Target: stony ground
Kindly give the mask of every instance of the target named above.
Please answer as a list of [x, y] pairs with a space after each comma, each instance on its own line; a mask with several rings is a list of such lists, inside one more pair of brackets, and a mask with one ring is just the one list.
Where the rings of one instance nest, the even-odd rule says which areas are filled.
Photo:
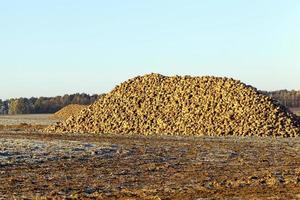
[[171, 137], [113, 136], [48, 135], [41, 133], [34, 133], [27, 129], [22, 131], [22, 127], [18, 130], [0, 130], [0, 199], [23, 198], [34, 199], [47, 198], [112, 199], [221, 199], [300, 199], [300, 138], [280, 139], [249, 137], [242, 138], [236, 137]]

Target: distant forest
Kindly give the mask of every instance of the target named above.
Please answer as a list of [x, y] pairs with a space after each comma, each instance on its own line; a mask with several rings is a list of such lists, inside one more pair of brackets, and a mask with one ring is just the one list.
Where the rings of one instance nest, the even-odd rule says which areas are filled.
[[[81, 94], [77, 93], [77, 94], [68, 95], [52, 97], [44, 97], [34, 98], [36, 97], [28, 98], [19, 98], [6, 100], [4, 101], [0, 99], [0, 114], [28, 114], [49, 113], [54, 113], [64, 107], [70, 104], [78, 104], [87, 105], [91, 104], [96, 101], [99, 97], [104, 94], [99, 95], [95, 95]], [[278, 90], [280, 91], [274, 91], [270, 92], [262, 91], [261, 92], [275, 99], [287, 107], [293, 108], [300, 107], [300, 91]]]
[[266, 92], [262, 92], [264, 93], [280, 102], [283, 105], [287, 107], [293, 108], [300, 107], [300, 91], [296, 91], [294, 90], [290, 91], [286, 90], [277, 90], [279, 91]]
[[18, 98], [6, 100], [4, 101], [0, 99], [0, 114], [11, 114], [9, 115], [18, 114], [27, 114], [50, 113], [54, 113], [64, 107], [70, 104], [78, 104], [87, 105], [91, 104], [97, 100], [101, 95], [89, 95], [84, 93], [82, 94], [77, 93], [77, 94], [68, 95], [52, 97], [44, 97], [34, 98], [36, 97], [28, 98]]

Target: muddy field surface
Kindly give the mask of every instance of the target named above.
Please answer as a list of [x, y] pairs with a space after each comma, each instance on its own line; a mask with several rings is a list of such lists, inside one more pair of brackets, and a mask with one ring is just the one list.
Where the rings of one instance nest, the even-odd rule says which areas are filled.
[[9, 125], [18, 125], [22, 124], [35, 125], [42, 125], [47, 126], [53, 124], [59, 120], [57, 120], [53, 119], [53, 115], [51, 114], [27, 114], [25, 115], [0, 115], [0, 125], [4, 125], [2, 126]]
[[245, 138], [229, 137], [201, 137], [197, 138], [187, 137], [149, 137], [133, 136], [129, 137], [121, 136], [77, 136], [36, 134], [21, 132], [0, 132], [0, 190], [1, 198], [5, 199], [14, 197], [18, 199], [25, 198], [56, 197], [103, 199], [257, 199], [300, 199], [300, 139]]
[[45, 128], [58, 122], [59, 120], [53, 118], [53, 114], [27, 114], [23, 115], [0, 115], [0, 132], [5, 133], [9, 132], [18, 133], [23, 133], [25, 132], [29, 134], [29, 135], [33, 133], [39, 132], [43, 132]]
[[290, 108], [291, 111], [297, 115], [300, 116], [300, 107], [296, 107], [294, 108]]

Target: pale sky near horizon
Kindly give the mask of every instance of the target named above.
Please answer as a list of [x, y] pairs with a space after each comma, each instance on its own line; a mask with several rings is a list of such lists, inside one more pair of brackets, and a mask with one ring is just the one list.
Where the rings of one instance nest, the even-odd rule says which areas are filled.
[[51, 0], [46, 1], [34, 0], [11, 0], [0, 2], [0, 99], [5, 99], [13, 97], [52, 96], [82, 92], [90, 94], [108, 92], [117, 84], [130, 78], [152, 72], [168, 75], [190, 75], [197, 76], [208, 75], [233, 77], [262, 90], [292, 89], [299, 90], [300, 86], [300, 20], [300, 0], [294, 0], [277, 1], [273, 0], [212, 0], [208, 1], [196, 0], [88, 0], [84, 1], [74, 0]]

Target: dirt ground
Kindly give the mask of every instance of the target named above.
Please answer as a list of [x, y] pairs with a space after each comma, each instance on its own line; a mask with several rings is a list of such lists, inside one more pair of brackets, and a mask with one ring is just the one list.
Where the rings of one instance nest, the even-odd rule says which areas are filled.
[[52, 114], [26, 114], [24, 115], [0, 115], [0, 125], [16, 125], [25, 124], [38, 125], [42, 125], [47, 126], [54, 123], [58, 121], [59, 120], [53, 119]]
[[300, 116], [300, 108], [298, 107], [294, 107], [296, 108], [291, 108], [289, 109], [297, 115]]
[[41, 133], [42, 126], [32, 125], [16, 126], [12, 129], [6, 124], [0, 131], [0, 198], [33, 199], [49, 198], [92, 199], [200, 199], [300, 199], [300, 138], [281, 139], [249, 137], [242, 138], [236, 137], [165, 137], [120, 136], [112, 135], [89, 136], [75, 135], [52, 135]]

